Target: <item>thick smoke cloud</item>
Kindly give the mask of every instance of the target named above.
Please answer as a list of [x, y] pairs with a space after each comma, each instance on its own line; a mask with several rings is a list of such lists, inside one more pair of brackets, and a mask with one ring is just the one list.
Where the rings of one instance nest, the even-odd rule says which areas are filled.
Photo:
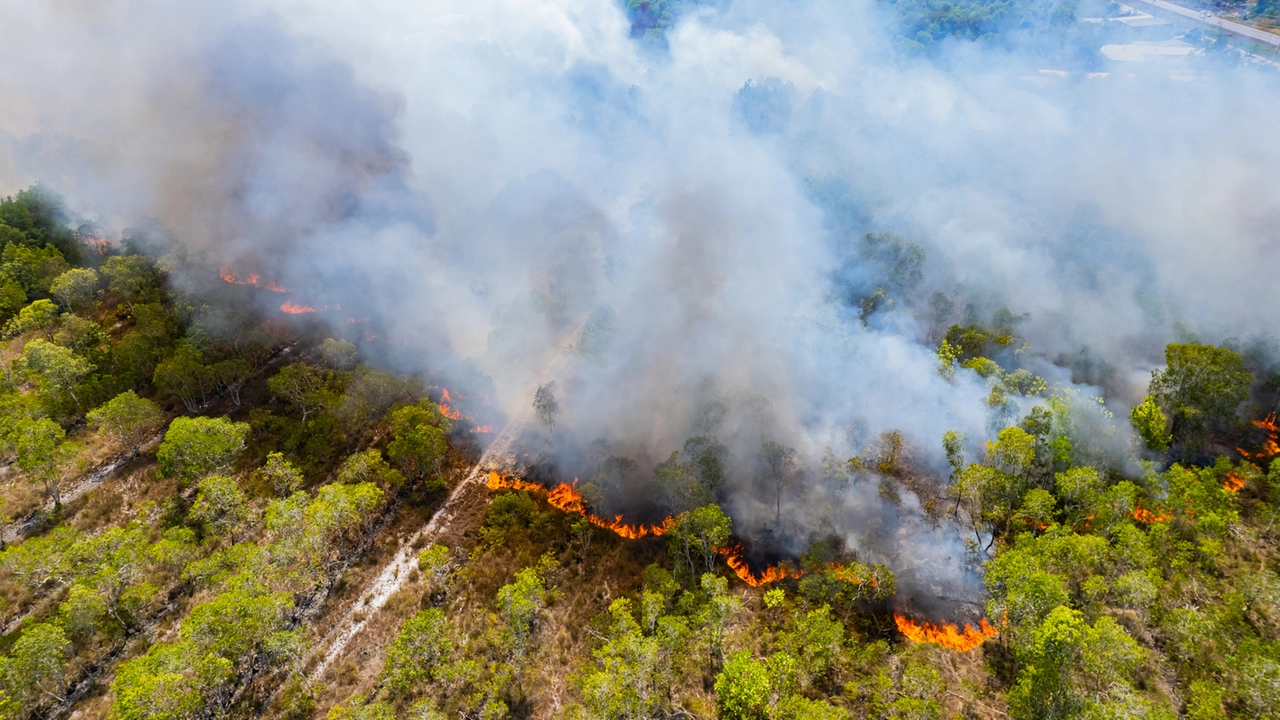
[[[938, 290], [983, 319], [1002, 306], [1027, 317], [1018, 328], [1031, 347], [1019, 362], [1051, 382], [1102, 395], [1118, 413], [1140, 398], [1165, 344], [1181, 333], [1244, 341], [1277, 325], [1280, 196], [1273, 190], [1280, 142], [1264, 129], [1280, 108], [1273, 77], [1218, 65], [1187, 84], [1158, 71], [1094, 78], [1045, 75], [1032, 54], [956, 44], [931, 61], [901, 54], [892, 42], [891, 20], [870, 2], [730, 2], [688, 13], [660, 47], [632, 40], [620, 4], [606, 0], [422, 2], [231, 2], [203, 7], [160, 2], [47, 1], [0, 9], [0, 58], [12, 71], [0, 79], [0, 186], [8, 193], [37, 178], [63, 191], [75, 211], [117, 230], [148, 216], [216, 263], [243, 263], [279, 279], [311, 304], [344, 307], [331, 318], [372, 317], [413, 351], [410, 369], [474, 367], [491, 379], [495, 402], [510, 415], [524, 410], [544, 368], [584, 324], [596, 330], [558, 385], [562, 410], [555, 437], [532, 437], [527, 446], [567, 475], [592, 475], [602, 453], [629, 456], [639, 468], [611, 500], [643, 512], [653, 497], [649, 470], [693, 435], [713, 433], [727, 448], [727, 503], [741, 533], [795, 553], [815, 532], [838, 531], [869, 560], [889, 560], [915, 590], [959, 595], [961, 545], [956, 531], [927, 524], [909, 494], [898, 507], [867, 484], [832, 490], [820, 482], [823, 451], [848, 458], [886, 430], [901, 430], [919, 467], [943, 471], [939, 438], [949, 428], [966, 433], [973, 451], [992, 429], [985, 381], [965, 370], [951, 384], [937, 374], [928, 298]], [[853, 299], [891, 280], [856, 248], [863, 232], [895, 231], [925, 248], [921, 282], [866, 319]], [[759, 456], [763, 440], [797, 448], [804, 489], [787, 492], [781, 528]], [[1127, 429], [1108, 439], [1099, 422], [1099, 454], [1122, 457]]]

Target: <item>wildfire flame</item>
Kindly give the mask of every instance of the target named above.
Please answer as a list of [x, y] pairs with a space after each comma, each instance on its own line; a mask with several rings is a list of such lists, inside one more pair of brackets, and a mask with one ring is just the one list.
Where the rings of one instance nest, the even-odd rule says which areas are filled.
[[222, 280], [231, 284], [255, 286], [270, 292], [283, 293], [288, 293], [290, 290], [279, 285], [273, 280], [268, 281], [264, 284], [261, 284], [261, 276], [257, 273], [250, 273], [241, 279], [232, 273], [229, 268], [220, 268], [219, 273]]
[[288, 314], [296, 314], [313, 313], [315, 312], [315, 308], [311, 306], [298, 305], [287, 299], [280, 307], [280, 310]]
[[[575, 484], [562, 483], [549, 490], [537, 483], [526, 482], [491, 471], [488, 476], [488, 486], [490, 490], [510, 489], [533, 492], [546, 493], [548, 503], [560, 510], [582, 516], [594, 525], [611, 531], [624, 538], [637, 539], [649, 536], [661, 536], [670, 531], [676, 522], [676, 517], [670, 515], [657, 525], [634, 524], [624, 523], [621, 515], [615, 516], [613, 520], [604, 519], [589, 512], [585, 499], [576, 489]], [[759, 573], [753, 573], [745, 559], [742, 545], [734, 544], [716, 549], [717, 554], [725, 558], [726, 563], [740, 580], [752, 587], [759, 587], [786, 579], [803, 577], [810, 571], [774, 566], [767, 567]], [[833, 563], [825, 568], [835, 573], [838, 578], [855, 585], [879, 586], [875, 578], [865, 579], [857, 575], [848, 567]]]
[[106, 254], [113, 244], [106, 237], [98, 237], [96, 238], [91, 237], [82, 239], [86, 246], [99, 254]]
[[1237, 492], [1245, 487], [1246, 480], [1233, 471], [1226, 474], [1222, 487], [1228, 492], [1233, 493]]
[[463, 417], [460, 411], [452, 409], [449, 404], [452, 400], [448, 389], [443, 389], [441, 400], [438, 405], [440, 413], [445, 417], [451, 420], [459, 420]]
[[1145, 524], [1152, 524], [1166, 521], [1171, 519], [1171, 515], [1164, 511], [1154, 512], [1144, 508], [1138, 507], [1132, 511], [1131, 516], [1136, 520]]
[[[539, 483], [529, 482], [491, 471], [487, 475], [487, 487], [493, 491], [506, 489], [546, 494], [548, 503], [559, 510], [586, 518], [591, 524], [611, 531], [626, 539], [637, 539], [649, 536], [662, 536], [671, 530], [677, 521], [675, 516], [667, 516], [661, 524], [653, 525], [623, 523], [621, 514], [609, 521], [589, 512], [584, 497], [576, 490], [575, 483], [560, 483], [549, 490]], [[984, 617], [978, 630], [967, 624], [963, 631], [952, 625], [919, 624], [895, 612], [895, 620], [900, 631], [912, 641], [938, 644], [961, 652], [973, 649], [999, 632]], [[740, 544], [715, 549], [739, 579], [751, 587], [758, 587], [786, 579], [804, 577], [809, 571], [778, 566], [769, 566], [759, 573], [753, 573], [744, 558], [744, 550]], [[852, 584], [877, 587], [877, 579], [863, 579], [849, 568], [832, 562], [825, 569], [834, 573], [840, 579]]]
[[1277, 414], [1273, 413], [1263, 420], [1252, 421], [1253, 425], [1267, 431], [1268, 436], [1257, 453], [1250, 453], [1240, 448], [1236, 448], [1245, 459], [1266, 459], [1280, 455], [1280, 428], [1277, 424]]
[[660, 536], [669, 531], [675, 522], [674, 516], [669, 516], [659, 525], [629, 524], [622, 522], [622, 516], [618, 515], [611, 521], [592, 514], [587, 509], [585, 500], [572, 484], [561, 483], [549, 490], [537, 483], [526, 482], [491, 471], [488, 476], [488, 489], [493, 490], [510, 489], [533, 492], [546, 493], [549, 504], [562, 511], [579, 515], [585, 518], [594, 525], [611, 531], [624, 538], [637, 539], [649, 536]]
[[998, 629], [984, 618], [980, 619], [978, 629], [966, 623], [962, 631], [957, 625], [949, 624], [936, 625], [926, 622], [918, 623], [899, 613], [895, 613], [894, 618], [899, 632], [914, 642], [936, 644], [961, 652], [966, 652], [980, 646], [987, 640], [998, 635]]

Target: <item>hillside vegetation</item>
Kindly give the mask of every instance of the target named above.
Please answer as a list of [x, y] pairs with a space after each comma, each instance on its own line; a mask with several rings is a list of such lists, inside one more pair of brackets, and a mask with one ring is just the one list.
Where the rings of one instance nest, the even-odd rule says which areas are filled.
[[[938, 371], [944, 378], [977, 377], [989, 385], [993, 428], [988, 443], [950, 433], [938, 439], [951, 467], [945, 478], [913, 465], [900, 433], [886, 433], [855, 458], [832, 460], [824, 472], [842, 488], [870, 482], [889, 501], [915, 493], [932, 520], [964, 534], [987, 591], [981, 623], [947, 625], [952, 618], [924, 617], [897, 591], [892, 568], [870, 563], [834, 535], [773, 566], [752, 563], [716, 499], [723, 479], [715, 437], [698, 436], [652, 471], [671, 518], [654, 526], [597, 517], [607, 470], [580, 489], [501, 474], [481, 463], [481, 430], [428, 379], [391, 374], [365, 363], [362, 347], [303, 317], [258, 315], [265, 286], [216, 281], [199, 294], [182, 290], [174, 272], [220, 274], [185, 258], [137, 252], [155, 246], [143, 232], [127, 234], [120, 248], [67, 228], [54, 196], [35, 188], [0, 203], [0, 318], [7, 333], [0, 419], [5, 548], [0, 553], [0, 717], [209, 718], [702, 718], [796, 720], [851, 718], [1280, 718], [1280, 491], [1274, 377], [1235, 349], [1190, 341], [1171, 345], [1143, 403], [1118, 422], [1094, 403], [1018, 368], [1018, 317], [1007, 310], [949, 325], [938, 310]], [[901, 280], [860, 300], [866, 318], [910, 288], [914, 255], [904, 239], [886, 235], [865, 240]], [[1127, 419], [1138, 439], [1126, 464], [1116, 464], [1098, 443]], [[781, 499], [795, 450], [764, 444]], [[555, 423], [554, 387], [549, 384], [529, 399], [531, 422]]]

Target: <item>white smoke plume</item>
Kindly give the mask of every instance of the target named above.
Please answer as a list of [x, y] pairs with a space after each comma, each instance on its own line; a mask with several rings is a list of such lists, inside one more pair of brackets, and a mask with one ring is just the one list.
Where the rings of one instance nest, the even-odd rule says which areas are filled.
[[[1026, 316], [1018, 328], [1030, 346], [1018, 362], [1050, 381], [1102, 395], [1121, 418], [1178, 332], [1248, 342], [1278, 326], [1280, 194], [1274, 190], [1280, 140], [1267, 129], [1280, 110], [1275, 77], [1248, 67], [1209, 63], [1188, 83], [1158, 69], [1098, 77], [1042, 73], [1044, 54], [956, 42], [929, 59], [905, 53], [894, 43], [891, 17], [873, 2], [726, 2], [692, 7], [658, 44], [632, 39], [622, 4], [611, 0], [402, 0], [175, 3], [156, 0], [37, 0], [0, 10], [0, 192], [40, 180], [63, 193], [74, 211], [118, 231], [148, 217], [215, 264], [247, 264], [291, 288], [308, 305], [343, 307], [321, 318], [371, 317], [404, 345], [397, 361], [411, 371], [477, 369], [498, 407], [510, 412], [570, 335], [593, 317], [593, 344], [558, 390], [562, 410], [548, 458], [564, 476], [592, 473], [592, 442], [637, 461], [640, 478], [619, 492], [643, 509], [651, 468], [694, 435], [714, 432], [729, 450], [726, 504], [746, 537], [772, 536], [793, 553], [826, 522], [872, 558], [925, 567], [932, 587], [948, 566], [961, 586], [959, 531], [935, 528], [865, 489], [827, 493], [815, 479], [825, 447], [846, 458], [883, 431], [900, 429], [919, 464], [944, 472], [940, 436], [951, 428], [966, 433], [973, 451], [991, 430], [986, 381], [965, 370], [951, 383], [937, 374], [928, 298], [940, 290], [984, 320], [1000, 306]], [[855, 300], [887, 281], [883, 267], [858, 255], [862, 233], [895, 231], [925, 249], [921, 280], [864, 322]], [[797, 448], [806, 487], [784, 498], [785, 527], [773, 528], [773, 495], [760, 477], [759, 444], [771, 440]], [[1125, 427], [1106, 452], [1123, 455]]]

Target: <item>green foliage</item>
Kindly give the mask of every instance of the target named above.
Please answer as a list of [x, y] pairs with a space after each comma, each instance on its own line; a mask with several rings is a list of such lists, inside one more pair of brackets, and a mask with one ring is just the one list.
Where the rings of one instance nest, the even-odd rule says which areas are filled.
[[22, 418], [14, 425], [9, 438], [16, 452], [16, 464], [31, 482], [37, 482], [42, 484], [57, 509], [61, 507], [61, 484], [74, 468], [74, 462], [83, 448], [76, 443], [64, 442], [65, 432], [62, 427], [47, 418], [33, 419]]
[[163, 422], [163, 415], [159, 407], [153, 402], [139, 396], [131, 390], [120, 394], [87, 414], [87, 421], [96, 426], [100, 426], [105, 434], [124, 445], [135, 455], [140, 453], [142, 445]]
[[156, 643], [144, 655], [121, 664], [111, 685], [115, 698], [110, 713], [113, 718], [144, 719], [193, 717], [208, 706], [227, 696], [223, 689], [233, 680], [237, 671], [285, 640], [287, 617], [294, 604], [289, 593], [274, 593], [251, 587], [227, 591], [193, 609], [182, 624], [177, 641]]
[[240, 358], [233, 358], [218, 362], [209, 367], [214, 383], [220, 393], [229, 394], [236, 406], [241, 404], [240, 394], [241, 390], [252, 374], [252, 367], [248, 361]]
[[159, 474], [163, 477], [177, 477], [188, 483], [213, 473], [228, 470], [244, 448], [249, 426], [244, 423], [235, 423], [225, 418], [198, 417], [194, 418], [178, 417], [171, 423], [157, 451], [157, 460], [160, 465]]
[[441, 473], [441, 462], [447, 449], [446, 435], [452, 429], [448, 419], [443, 417], [435, 406], [425, 400], [417, 405], [405, 405], [391, 412], [390, 417], [393, 439], [387, 448], [388, 457], [409, 480], [422, 479], [429, 469], [437, 475]]
[[405, 482], [404, 476], [398, 471], [390, 466], [383, 458], [381, 452], [375, 449], [371, 449], [366, 451], [350, 455], [343, 462], [338, 471], [338, 481], [346, 483], [374, 482], [381, 487], [388, 489], [402, 487]]
[[336, 340], [332, 338], [327, 338], [321, 344], [319, 350], [326, 363], [331, 367], [338, 370], [350, 370], [356, 367], [358, 356], [356, 345], [344, 340]]
[[537, 617], [546, 602], [547, 591], [542, 578], [543, 569], [536, 567], [529, 567], [517, 572], [513, 582], [500, 588], [497, 597], [499, 612], [507, 626], [510, 646], [518, 665], [527, 651]]
[[1130, 676], [1143, 660], [1143, 651], [1114, 619], [1104, 616], [1091, 626], [1079, 611], [1060, 606], [1053, 609], [1032, 632], [1028, 643], [1017, 648], [1021, 668], [1009, 695], [1011, 716], [1018, 719], [1071, 718], [1101, 710], [1094, 698], [1102, 696], [1104, 690], [1118, 695], [1120, 690], [1132, 693]]
[[705, 572], [714, 572], [718, 548], [726, 546], [732, 534], [732, 520], [716, 505], [710, 504], [681, 514], [677, 517], [675, 525], [667, 532], [668, 547], [673, 557], [682, 558], [691, 578], [698, 576], [698, 560]]
[[918, 51], [930, 50], [950, 37], [991, 43], [1003, 33], [1050, 28], [1074, 22], [1075, 4], [1041, 0], [963, 0], [959, 2], [941, 2], [937, 0], [880, 0], [884, 4], [890, 6], [899, 15], [901, 44], [907, 48]]
[[73, 268], [60, 275], [50, 283], [50, 293], [66, 311], [73, 312], [84, 307], [92, 301], [96, 293], [99, 282], [98, 272], [90, 268]]
[[369, 702], [364, 695], [353, 695], [346, 703], [336, 705], [327, 712], [327, 720], [395, 720], [396, 716], [394, 710], [389, 704], [380, 702]]
[[204, 365], [200, 351], [190, 342], [184, 341], [179, 343], [171, 356], [156, 366], [153, 376], [153, 381], [160, 395], [179, 398], [187, 410], [192, 413], [198, 412], [208, 398], [208, 394], [215, 388], [215, 377], [211, 369]]
[[94, 368], [88, 361], [65, 348], [57, 346], [42, 339], [36, 339], [27, 343], [19, 362], [20, 367], [28, 374], [34, 376], [46, 392], [57, 394], [64, 393], [71, 398], [78, 409], [80, 403], [74, 391], [78, 383]]
[[301, 411], [301, 423], [305, 427], [308, 415], [332, 404], [336, 398], [327, 386], [323, 372], [304, 363], [296, 362], [282, 368], [275, 376], [268, 380], [268, 389], [274, 394], [289, 402]]
[[70, 657], [71, 644], [64, 631], [59, 625], [52, 623], [38, 623], [27, 628], [20, 636], [7, 657], [0, 660], [0, 669], [5, 676], [21, 679], [15, 683], [22, 699], [30, 704], [47, 696], [59, 701], [66, 697], [66, 664]]
[[[255, 472], [255, 477], [269, 485], [279, 497], [287, 497], [291, 495], [301, 487], [304, 478], [300, 470], [281, 453], [277, 452], [268, 453], [265, 465]], [[339, 479], [343, 482], [349, 482], [340, 475]]]
[[209, 475], [200, 481], [198, 494], [189, 514], [190, 519], [204, 526], [208, 532], [217, 536], [230, 534], [233, 543], [235, 540], [235, 530], [248, 519], [249, 509], [245, 496], [233, 479], [223, 475]]
[[843, 624], [831, 617], [831, 606], [824, 605], [807, 613], [794, 615], [787, 630], [779, 634], [778, 643], [781, 648], [798, 661], [798, 672], [803, 686], [827, 687], [835, 667], [843, 655], [844, 635]]
[[50, 246], [41, 248], [12, 244], [8, 244], [0, 252], [0, 277], [13, 282], [30, 298], [48, 298], [52, 282], [70, 268], [62, 253], [57, 248]]
[[16, 336], [34, 332], [41, 332], [46, 340], [53, 340], [53, 329], [57, 325], [59, 314], [58, 308], [52, 301], [45, 299], [37, 300], [22, 308], [16, 317], [9, 321], [6, 327], [6, 335]]
[[132, 254], [123, 256], [113, 256], [107, 259], [101, 269], [101, 273], [107, 280], [109, 290], [124, 300], [132, 311], [136, 303], [145, 301], [146, 296], [157, 286], [153, 261], [142, 255]]
[[1234, 350], [1195, 343], [1169, 344], [1165, 351], [1167, 368], [1153, 372], [1149, 388], [1150, 396], [1173, 419], [1170, 431], [1173, 442], [1197, 447], [1203, 438], [1203, 434], [1210, 426], [1232, 419], [1239, 405], [1247, 399], [1253, 376], [1245, 366], [1242, 357]]
[[386, 659], [382, 675], [382, 683], [393, 695], [404, 696], [411, 694], [415, 688], [432, 680], [440, 663], [446, 662], [453, 650], [449, 624], [443, 612], [438, 609], [428, 609], [420, 612], [402, 624], [398, 635], [387, 650]]

